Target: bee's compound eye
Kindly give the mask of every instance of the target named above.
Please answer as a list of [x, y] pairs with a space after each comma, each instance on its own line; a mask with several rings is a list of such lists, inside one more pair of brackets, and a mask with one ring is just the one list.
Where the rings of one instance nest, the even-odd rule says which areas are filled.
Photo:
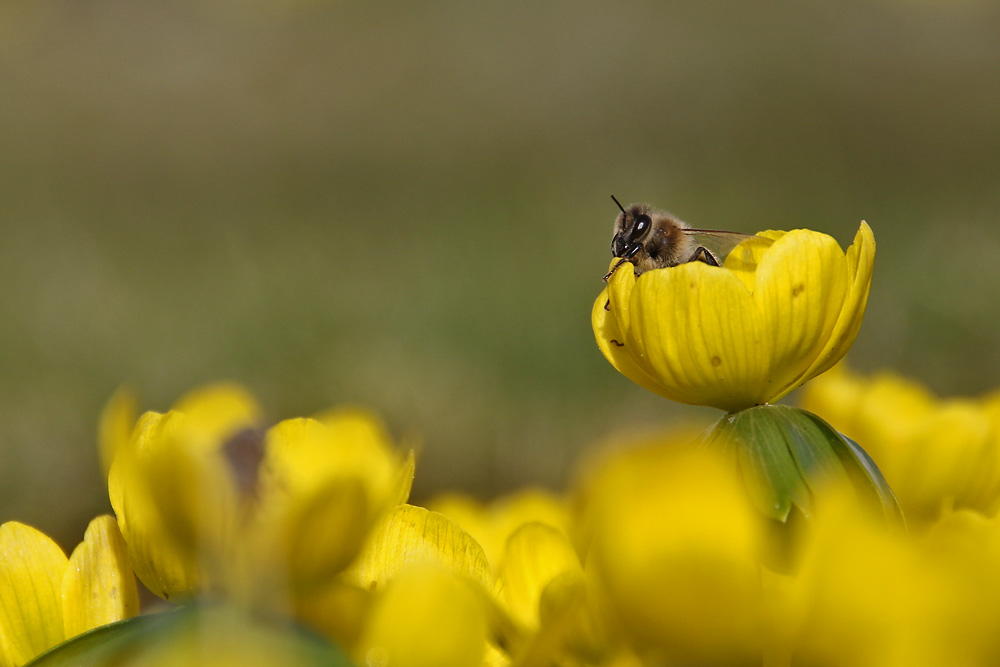
[[645, 235], [651, 224], [651, 218], [645, 214], [641, 214], [637, 216], [632, 236], [633, 239], [638, 239]]

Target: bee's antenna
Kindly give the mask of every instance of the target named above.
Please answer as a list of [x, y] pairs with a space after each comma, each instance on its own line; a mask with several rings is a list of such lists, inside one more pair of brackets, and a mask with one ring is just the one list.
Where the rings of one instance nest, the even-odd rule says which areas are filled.
[[623, 207], [613, 194], [611, 196], [612, 199], [622, 212], [623, 213], [625, 213], [625, 209]]

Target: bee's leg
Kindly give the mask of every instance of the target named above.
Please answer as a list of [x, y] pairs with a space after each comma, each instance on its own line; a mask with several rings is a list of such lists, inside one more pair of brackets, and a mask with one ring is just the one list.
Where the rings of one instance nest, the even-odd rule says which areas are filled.
[[699, 246], [688, 261], [690, 262], [697, 261], [701, 261], [712, 266], [719, 266], [719, 262], [712, 253], [702, 246]]

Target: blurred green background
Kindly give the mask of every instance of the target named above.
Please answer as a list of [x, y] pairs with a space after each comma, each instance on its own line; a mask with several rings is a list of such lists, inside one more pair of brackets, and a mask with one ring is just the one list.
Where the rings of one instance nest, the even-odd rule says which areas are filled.
[[166, 409], [182, 391], [224, 377], [246, 383], [277, 418], [307, 414], [341, 402], [364, 403], [382, 413], [395, 434], [422, 442], [415, 492], [418, 500], [440, 489], [468, 490], [486, 496], [531, 483], [560, 486], [581, 451], [613, 433], [685, 418], [708, 424], [716, 411], [672, 405], [632, 385], [603, 361], [593, 341], [588, 314], [607, 268], [614, 207], [608, 196], [654, 203], [699, 226], [740, 231], [810, 226], [849, 244], [861, 218], [870, 221], [880, 245], [867, 320], [849, 360], [858, 369], [899, 368], [943, 393], [976, 393], [996, 386], [1000, 357], [1000, 233], [1000, 10], [996, 3], [881, 0], [832, 3], [654, 2], [412, 3], [219, 1], [173, 2], [9, 0], [0, 10], [0, 516], [30, 522], [71, 545], [92, 516], [108, 508], [93, 444], [98, 411], [115, 388], [127, 382], [141, 394], [144, 408]]

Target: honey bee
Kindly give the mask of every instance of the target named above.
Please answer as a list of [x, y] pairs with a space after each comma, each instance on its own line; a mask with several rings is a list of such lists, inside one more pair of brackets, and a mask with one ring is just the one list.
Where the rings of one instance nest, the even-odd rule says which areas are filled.
[[[614, 232], [611, 247], [613, 256], [620, 259], [602, 280], [606, 282], [623, 263], [632, 262], [636, 276], [653, 269], [676, 266], [687, 262], [700, 261], [713, 266], [718, 266], [728, 253], [740, 243], [752, 236], [736, 232], [687, 228], [686, 224], [669, 213], [657, 210], [643, 204], [633, 204], [626, 208], [612, 195], [612, 199], [622, 212], [615, 219]], [[769, 244], [770, 239], [757, 236]]]

